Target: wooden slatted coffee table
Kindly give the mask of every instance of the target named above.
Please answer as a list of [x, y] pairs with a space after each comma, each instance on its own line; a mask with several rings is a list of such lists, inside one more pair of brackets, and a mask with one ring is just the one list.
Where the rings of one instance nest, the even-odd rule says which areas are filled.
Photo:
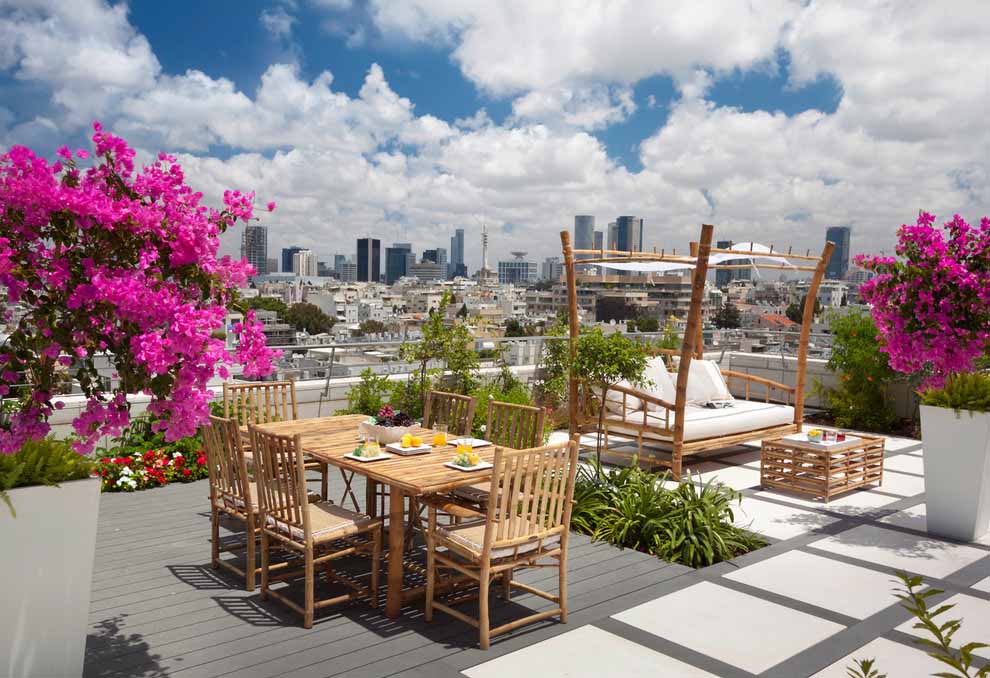
[[801, 433], [763, 440], [761, 451], [761, 485], [765, 488], [778, 488], [822, 498], [827, 502], [834, 496], [855, 489], [875, 484], [879, 487], [882, 483], [885, 442], [883, 438], [847, 435], [846, 441], [826, 445], [807, 441], [806, 436]]

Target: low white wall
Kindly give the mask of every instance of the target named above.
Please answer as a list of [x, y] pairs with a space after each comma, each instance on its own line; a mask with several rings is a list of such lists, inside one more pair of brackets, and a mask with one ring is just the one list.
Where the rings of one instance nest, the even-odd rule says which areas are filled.
[[[320, 400], [326, 383], [325, 379], [296, 381], [297, 402], [300, 418], [309, 418], [332, 415], [335, 411], [347, 406], [347, 395], [352, 386], [360, 381], [360, 377], [344, 377], [331, 379], [329, 397], [323, 399], [322, 406]], [[68, 395], [59, 398], [66, 404], [62, 410], [56, 410], [49, 420], [54, 434], [59, 437], [67, 436], [72, 433], [71, 422], [85, 407], [85, 398], [80, 395]], [[127, 396], [131, 406], [132, 416], [144, 413], [150, 400], [149, 396], [139, 394]], [[535, 366], [511, 366], [511, 371], [524, 382], [530, 383], [535, 373]], [[496, 368], [484, 368], [479, 371], [482, 379], [494, 378], [500, 371]], [[222, 398], [222, 385], [218, 383], [211, 387], [217, 400]], [[390, 381], [405, 381], [409, 374], [389, 375]]]

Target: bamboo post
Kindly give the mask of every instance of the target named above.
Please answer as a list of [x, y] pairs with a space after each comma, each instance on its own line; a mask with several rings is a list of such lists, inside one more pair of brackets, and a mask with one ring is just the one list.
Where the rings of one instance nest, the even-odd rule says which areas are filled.
[[[695, 342], [695, 357], [700, 359], [703, 358], [703, 322], [699, 322], [697, 326], [697, 332]], [[698, 243], [692, 242], [690, 245], [690, 251], [692, 258], [697, 258], [698, 250]], [[702, 299], [702, 304], [704, 301], [704, 296]]]
[[804, 392], [805, 386], [807, 351], [811, 328], [814, 318], [814, 308], [820, 283], [823, 278], [827, 264], [835, 247], [834, 243], [827, 241], [810, 283], [804, 306], [797, 359], [797, 369], [795, 387], [794, 423], [799, 426], [803, 423]]
[[573, 438], [577, 432], [578, 404], [578, 381], [574, 373], [574, 365], [576, 358], [579, 329], [579, 323], [577, 301], [575, 262], [570, 240], [570, 233], [564, 229], [560, 234], [567, 284], [569, 319], [569, 348], [570, 354], [569, 377], [569, 435]]
[[703, 224], [697, 248], [696, 266], [693, 273], [691, 303], [684, 335], [677, 375], [675, 405], [675, 416], [672, 446], [671, 468], [675, 479], [680, 480], [682, 466], [681, 456], [684, 432], [684, 418], [689, 368], [697, 336], [701, 313], [701, 304], [703, 299], [712, 237], [714, 227], [709, 224]]

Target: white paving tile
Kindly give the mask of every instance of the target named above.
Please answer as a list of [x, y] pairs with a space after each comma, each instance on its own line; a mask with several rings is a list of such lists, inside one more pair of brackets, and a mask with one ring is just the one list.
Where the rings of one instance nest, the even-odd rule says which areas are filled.
[[905, 454], [886, 457], [884, 461], [884, 467], [885, 471], [891, 470], [919, 475], [924, 475], [924, 462], [922, 457]]
[[861, 515], [871, 513], [876, 509], [901, 500], [897, 497], [867, 490], [853, 490], [834, 498], [827, 505], [824, 500], [811, 498], [807, 495], [776, 489], [757, 492], [755, 496], [773, 498], [797, 505], [806, 507], [826, 509], [833, 512], [848, 515]]
[[930, 657], [922, 650], [900, 643], [882, 638], [878, 638], [815, 674], [812, 678], [848, 678], [847, 667], [853, 666], [853, 661], [861, 659], [875, 659], [876, 663], [874, 667], [878, 672], [894, 678], [928, 678], [936, 672], [945, 670], [945, 665]]
[[740, 505], [733, 505], [736, 525], [776, 539], [785, 540], [798, 536], [833, 523], [839, 519], [817, 512], [747, 497], [743, 497]]
[[[885, 517], [879, 521], [902, 527], [916, 530], [924, 532], [927, 530], [926, 511], [926, 505], [923, 503], [897, 512]], [[990, 532], [974, 540], [974, 543], [984, 545], [990, 545]]]
[[933, 577], [944, 578], [987, 555], [987, 551], [969, 546], [951, 543], [925, 536], [913, 535], [872, 525], [862, 525], [811, 543], [810, 546], [830, 552], [898, 569]]
[[894, 585], [891, 576], [865, 568], [848, 564], [823, 556], [814, 555], [798, 551], [791, 551], [746, 567], [726, 576], [726, 578], [753, 586], [859, 619], [863, 619], [899, 602], [891, 592]]
[[760, 449], [744, 451], [739, 454], [729, 456], [724, 458], [724, 461], [734, 464], [740, 465], [759, 470], [761, 466], [761, 460]]
[[500, 678], [530, 675], [551, 678], [578, 677], [609, 678], [674, 676], [688, 678], [715, 678], [709, 673], [593, 626], [584, 626], [476, 666], [463, 672], [468, 678]]
[[985, 592], [990, 593], [990, 576], [972, 585], [974, 589]]
[[[953, 619], [962, 619], [962, 625], [953, 637], [953, 648], [972, 642], [987, 642], [987, 632], [990, 627], [990, 601], [964, 594], [956, 594], [947, 599], [944, 603], [956, 606], [935, 618], [935, 622], [941, 624]], [[929, 634], [921, 630], [912, 628], [916, 620], [912, 618], [895, 629], [918, 637], [931, 638]], [[975, 655], [986, 658], [990, 658], [990, 648], [982, 648], [973, 651]]]
[[759, 486], [761, 477], [759, 470], [747, 467], [716, 465], [692, 477], [693, 482], [706, 483], [712, 481], [719, 482], [732, 488], [738, 490], [746, 489]]
[[919, 476], [896, 472], [885, 469], [883, 477], [882, 485], [877, 489], [883, 492], [897, 495], [903, 497], [912, 497], [924, 493], [925, 489], [924, 478]]
[[615, 619], [753, 673], [760, 673], [845, 628], [838, 624], [708, 582], [701, 582], [615, 615]]

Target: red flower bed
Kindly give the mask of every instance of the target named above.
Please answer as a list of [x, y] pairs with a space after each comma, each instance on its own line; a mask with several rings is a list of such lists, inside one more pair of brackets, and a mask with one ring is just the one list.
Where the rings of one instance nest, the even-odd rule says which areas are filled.
[[202, 449], [184, 452], [179, 450], [157, 449], [125, 456], [103, 457], [97, 461], [96, 472], [102, 479], [102, 490], [106, 492], [139, 490], [166, 485], [173, 482], [191, 482], [208, 476], [207, 457]]

